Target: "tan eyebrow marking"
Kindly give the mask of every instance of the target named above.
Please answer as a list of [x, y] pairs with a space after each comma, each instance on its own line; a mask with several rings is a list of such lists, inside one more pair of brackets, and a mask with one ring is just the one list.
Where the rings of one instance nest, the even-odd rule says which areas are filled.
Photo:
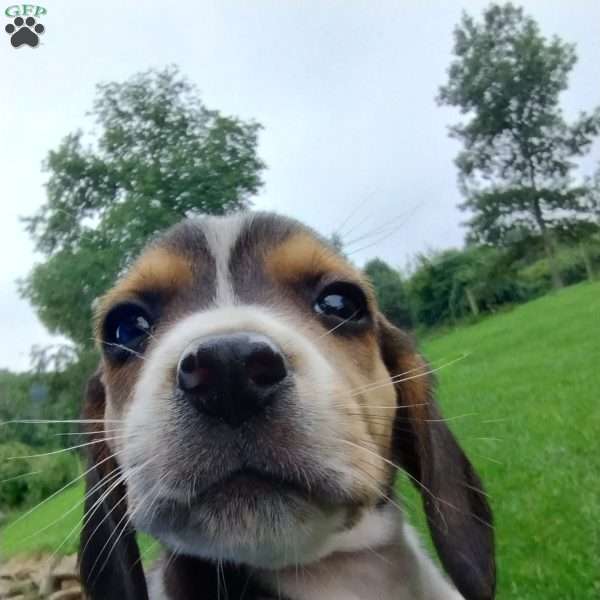
[[283, 282], [292, 282], [299, 279], [324, 274], [335, 274], [350, 281], [354, 281], [363, 288], [370, 301], [372, 300], [372, 293], [370, 284], [361, 272], [306, 232], [299, 232], [294, 234], [272, 250], [268, 254], [265, 258], [265, 265], [268, 272], [277, 280]]
[[[98, 327], [110, 308], [116, 304], [146, 292], [174, 292], [181, 287], [191, 283], [193, 275], [192, 266], [187, 259], [180, 255], [163, 247], [156, 247], [148, 250], [140, 257], [114, 287], [101, 298], [95, 317], [95, 326], [96, 336], [98, 336]], [[194, 270], [197, 271], [199, 265], [194, 265]]]

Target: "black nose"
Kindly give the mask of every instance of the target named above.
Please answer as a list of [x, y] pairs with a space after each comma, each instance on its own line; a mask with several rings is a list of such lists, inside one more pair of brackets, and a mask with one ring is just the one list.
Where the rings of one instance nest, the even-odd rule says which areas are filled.
[[287, 377], [286, 363], [281, 351], [265, 336], [249, 333], [237, 333], [206, 339], [189, 347], [184, 352], [179, 362], [177, 375], [179, 387], [185, 398], [201, 412], [221, 419], [233, 427], [237, 427], [275, 399]]

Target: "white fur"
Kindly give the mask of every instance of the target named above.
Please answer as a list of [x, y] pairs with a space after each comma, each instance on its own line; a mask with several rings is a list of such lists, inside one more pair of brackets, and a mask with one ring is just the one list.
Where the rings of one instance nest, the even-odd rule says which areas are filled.
[[242, 226], [250, 217], [245, 213], [239, 213], [226, 218], [218, 217], [205, 217], [202, 221], [202, 228], [210, 251], [215, 260], [216, 270], [216, 285], [215, 303], [218, 307], [235, 304], [235, 296], [229, 272], [229, 261], [232, 250], [239, 236]]
[[[240, 306], [218, 308], [194, 314], [182, 320], [161, 338], [160, 342], [146, 357], [126, 418], [125, 438], [136, 440], [124, 445], [124, 464], [126, 469], [138, 464], [146, 457], [155, 457], [154, 464], [135, 472], [128, 481], [131, 505], [143, 503], [147, 495], [144, 491], [148, 481], [157, 481], [153, 494], [186, 502], [188, 497], [180, 494], [166, 481], [161, 482], [156, 469], [163, 451], [177, 452], [169, 437], [168, 421], [175, 408], [169, 400], [173, 383], [169, 377], [186, 347], [202, 338], [230, 332], [250, 331], [266, 335], [276, 344], [293, 354], [298, 401], [307, 403], [302, 423], [307, 435], [305, 452], [312, 452], [317, 463], [325, 464], [335, 472], [341, 485], [351, 487], [356, 475], [345, 445], [334, 440], [344, 435], [332, 406], [333, 398], [329, 392], [340, 376], [314, 344], [301, 334], [289, 316], [285, 318], [261, 307]], [[272, 540], [258, 548], [251, 538], [247, 544], [233, 546], [226, 538], [217, 547], [213, 538], [204, 538], [195, 531], [186, 536], [165, 534], [163, 541], [192, 555], [238, 561], [257, 566], [280, 566], [282, 561], [298, 560], [303, 563], [317, 560], [329, 553], [332, 536], [343, 528], [345, 509], [326, 514], [315, 506], [310, 521], [300, 522], [290, 514], [287, 535]], [[182, 453], [180, 460], [185, 462], [186, 456]]]
[[280, 593], [291, 600], [399, 600], [461, 600], [462, 596], [447, 582], [420, 546], [416, 534], [410, 525], [406, 524], [395, 506], [390, 505], [383, 510], [373, 510], [365, 515], [353, 529], [338, 538], [338, 547], [332, 546], [330, 554], [319, 562], [297, 569], [293, 567], [281, 571], [262, 572], [262, 580], [276, 595]]
[[[292, 600], [462, 600], [463, 598], [446, 579], [421, 547], [415, 530], [404, 521], [396, 508], [391, 505], [382, 510], [374, 510], [366, 514], [353, 529], [337, 536], [337, 545], [332, 545], [327, 556], [316, 563], [298, 567], [293, 566], [280, 570], [257, 570], [256, 576], [274, 596], [280, 594]], [[149, 588], [150, 600], [177, 600], [168, 597], [163, 584], [162, 564], [149, 574]]]

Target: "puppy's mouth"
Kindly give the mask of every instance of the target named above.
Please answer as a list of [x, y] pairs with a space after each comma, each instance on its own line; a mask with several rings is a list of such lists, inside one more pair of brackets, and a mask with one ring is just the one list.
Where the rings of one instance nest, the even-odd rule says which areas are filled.
[[350, 499], [347, 491], [336, 484], [333, 474], [318, 474], [312, 470], [298, 469], [297, 473], [288, 473], [251, 466], [241, 466], [206, 482], [196, 482], [178, 487], [168, 501], [182, 510], [193, 512], [199, 509], [206, 511], [215, 512], [235, 506], [241, 511], [248, 508], [253, 508], [256, 502], [282, 502], [289, 501], [293, 503], [301, 502], [314, 504], [324, 508], [348, 503]]
[[249, 519], [259, 518], [266, 526], [273, 519], [310, 514], [315, 510], [327, 513], [347, 507], [355, 502], [346, 489], [339, 485], [332, 473], [297, 469], [297, 474], [285, 474], [251, 466], [242, 466], [203, 483], [192, 479], [170, 488], [165, 495], [155, 499], [149, 512], [143, 509], [139, 510], [135, 520], [139, 527], [159, 536], [166, 531], [172, 533], [199, 528], [215, 531], [231, 528], [246, 528]]
[[303, 484], [291, 478], [272, 474], [268, 472], [249, 467], [238, 469], [222, 479], [210, 485], [204, 490], [193, 497], [193, 504], [201, 504], [220, 496], [239, 499], [273, 495], [280, 495], [293, 494], [307, 500], [311, 499], [312, 491], [308, 482]]

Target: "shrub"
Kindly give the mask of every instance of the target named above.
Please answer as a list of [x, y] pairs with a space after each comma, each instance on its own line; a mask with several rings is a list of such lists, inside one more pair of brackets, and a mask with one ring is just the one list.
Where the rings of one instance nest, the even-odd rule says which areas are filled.
[[[591, 242], [586, 244], [584, 248], [580, 246], [562, 246], [557, 253], [557, 259], [560, 275], [565, 285], [571, 285], [586, 280], [588, 276], [583, 251], [597, 277], [600, 270], [600, 244]], [[519, 270], [518, 277], [523, 286], [527, 291], [527, 299], [533, 298], [548, 292], [552, 289], [551, 273], [549, 263], [546, 258], [542, 258]]]
[[30, 472], [30, 466], [28, 460], [24, 458], [20, 458], [14, 459], [17, 457], [26, 456], [31, 453], [32, 449], [24, 444], [16, 442], [11, 442], [0, 445], [0, 507], [15, 507], [24, 503], [27, 497], [29, 490], [29, 485], [26, 474]]
[[523, 299], [523, 293], [517, 280], [514, 267], [506, 254], [490, 247], [470, 246], [462, 250], [448, 250], [418, 256], [416, 268], [410, 280], [410, 292], [419, 323], [427, 327], [438, 327], [443, 324], [454, 323], [469, 318], [475, 318], [482, 312], [490, 312], [502, 305], [518, 302]]
[[18, 442], [0, 444], [0, 508], [13, 508], [35, 504], [41, 501], [74, 479], [80, 473], [80, 466], [78, 456], [71, 452], [63, 452], [46, 456], [32, 457], [32, 455], [39, 454], [40, 450]]

